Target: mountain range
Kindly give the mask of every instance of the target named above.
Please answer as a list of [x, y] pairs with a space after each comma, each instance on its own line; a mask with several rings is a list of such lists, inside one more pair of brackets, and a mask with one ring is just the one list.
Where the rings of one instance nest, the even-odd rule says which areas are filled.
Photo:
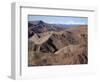
[[77, 27], [79, 25], [73, 25], [59, 24], [49, 24], [44, 22], [40, 20], [41, 21], [29, 21], [28, 24], [28, 34], [30, 38], [34, 33], [41, 33], [49, 31], [59, 31], [67, 29], [65, 28], [73, 27]]
[[28, 65], [31, 66], [35, 66], [52, 65], [60, 65], [81, 64], [86, 64], [88, 63], [88, 59], [87, 50], [88, 49], [87, 42], [87, 25], [73, 25], [51, 24], [46, 23], [42, 21], [29, 21], [28, 24]]

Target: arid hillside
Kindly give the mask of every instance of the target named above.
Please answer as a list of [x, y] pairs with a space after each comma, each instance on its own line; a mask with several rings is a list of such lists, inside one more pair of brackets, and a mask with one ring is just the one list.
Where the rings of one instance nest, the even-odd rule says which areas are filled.
[[45, 23], [42, 21], [32, 21], [28, 23], [28, 54], [28, 66], [38, 66], [55, 65], [66, 65], [83, 64], [87, 64], [88, 62], [88, 56], [87, 49], [88, 51], [87, 40], [87, 25], [63, 25], [49, 24]]

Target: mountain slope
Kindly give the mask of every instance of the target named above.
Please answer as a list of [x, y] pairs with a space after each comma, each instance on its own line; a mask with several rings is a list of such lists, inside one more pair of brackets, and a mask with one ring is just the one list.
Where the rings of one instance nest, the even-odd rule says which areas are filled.
[[40, 20], [41, 21], [29, 21], [28, 24], [28, 33], [29, 37], [30, 37], [36, 33], [41, 33], [49, 31], [54, 31], [58, 32], [59, 31], [63, 31], [67, 28], [75, 26], [78, 26], [76, 25], [71, 25], [57, 24], [49, 24], [44, 22]]

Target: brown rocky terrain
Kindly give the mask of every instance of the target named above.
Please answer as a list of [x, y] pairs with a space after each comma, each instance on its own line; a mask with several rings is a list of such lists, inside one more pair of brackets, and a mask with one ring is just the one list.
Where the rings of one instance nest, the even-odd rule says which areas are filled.
[[29, 37], [28, 42], [28, 66], [36, 66], [53, 65], [64, 65], [81, 64], [87, 64], [88, 62], [88, 57], [87, 48], [88, 50], [87, 41], [87, 25], [77, 25], [67, 28], [60, 27], [62, 26], [66, 27], [63, 25], [57, 25], [44, 23], [43, 21], [38, 21], [33, 22], [31, 21], [28, 25], [28, 33]]

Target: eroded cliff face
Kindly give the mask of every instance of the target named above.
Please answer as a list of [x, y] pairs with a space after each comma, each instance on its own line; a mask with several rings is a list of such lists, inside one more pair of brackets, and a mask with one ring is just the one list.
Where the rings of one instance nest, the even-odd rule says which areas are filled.
[[[58, 25], [54, 25], [45, 23], [41, 21], [38, 22], [34, 21], [36, 22], [32, 22], [29, 24], [29, 28], [28, 32], [29, 36], [28, 43], [28, 65], [31, 66], [35, 66], [52, 65], [62, 65], [79, 64], [87, 64], [88, 62], [88, 57], [87, 48], [88, 50], [87, 41], [87, 25], [78, 25], [74, 27], [70, 28], [64, 28]], [[56, 27], [59, 26], [58, 28]], [[32, 33], [34, 34], [31, 34]]]

